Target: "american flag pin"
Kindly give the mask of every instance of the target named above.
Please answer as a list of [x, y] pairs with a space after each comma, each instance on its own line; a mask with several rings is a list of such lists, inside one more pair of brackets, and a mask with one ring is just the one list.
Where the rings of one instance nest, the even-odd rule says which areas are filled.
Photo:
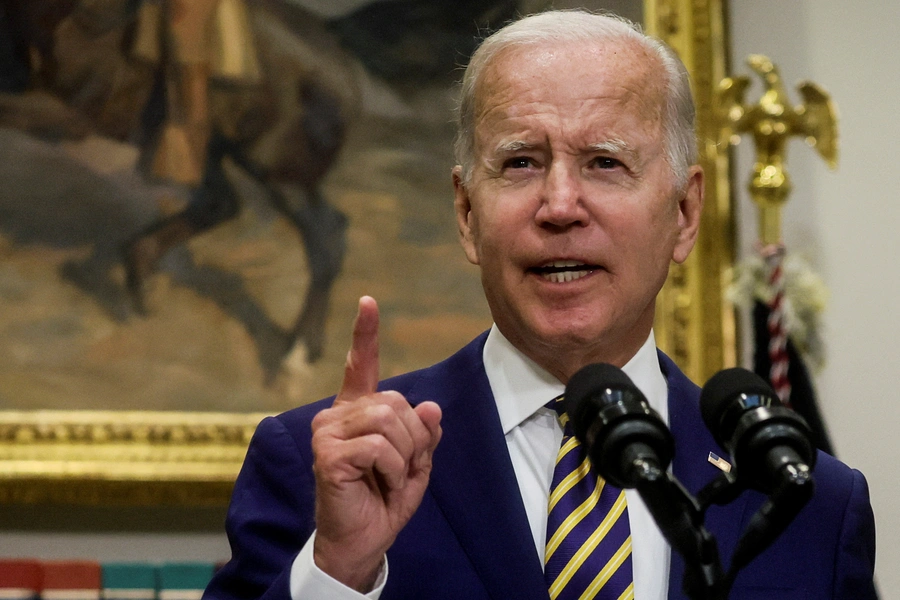
[[708, 457], [708, 461], [724, 472], [729, 474], [732, 469], [732, 466], [729, 462], [712, 452], [710, 452]]

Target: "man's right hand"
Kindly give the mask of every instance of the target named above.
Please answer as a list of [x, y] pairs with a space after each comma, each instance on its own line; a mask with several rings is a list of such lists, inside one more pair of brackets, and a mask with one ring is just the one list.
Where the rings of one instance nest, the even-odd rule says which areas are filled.
[[386, 551], [419, 506], [430, 477], [433, 452], [441, 437], [441, 410], [434, 402], [423, 402], [414, 408], [396, 391], [376, 392], [379, 377], [378, 354], [378, 308], [373, 298], [363, 297], [360, 301], [342, 386], [332, 407], [319, 413], [312, 422], [312, 443], [316, 484], [316, 529], [314, 559], [317, 566], [333, 578], [358, 591], [367, 592], [373, 587]]

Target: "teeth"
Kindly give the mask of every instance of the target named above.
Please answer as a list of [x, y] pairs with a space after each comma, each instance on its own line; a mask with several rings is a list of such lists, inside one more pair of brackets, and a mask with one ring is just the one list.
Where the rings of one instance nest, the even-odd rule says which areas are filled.
[[568, 282], [579, 279], [587, 275], [590, 272], [587, 270], [581, 270], [577, 271], [568, 271], [548, 273], [542, 275], [545, 280], [556, 283], [561, 283]]
[[582, 263], [574, 261], [554, 261], [544, 266], [559, 268], [573, 267], [580, 266]]
[[589, 274], [593, 270], [582, 262], [571, 260], [559, 260], [546, 263], [542, 267], [545, 271], [540, 274], [546, 280], [555, 283], [563, 283], [573, 281], [581, 278]]

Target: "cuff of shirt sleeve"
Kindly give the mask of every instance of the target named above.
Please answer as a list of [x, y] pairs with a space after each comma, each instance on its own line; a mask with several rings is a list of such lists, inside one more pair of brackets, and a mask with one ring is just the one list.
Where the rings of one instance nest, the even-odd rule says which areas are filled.
[[313, 550], [315, 536], [314, 532], [292, 564], [290, 576], [290, 587], [292, 600], [301, 600], [309, 598], [327, 598], [335, 600], [379, 600], [387, 579], [388, 571], [387, 557], [383, 559], [382, 565], [373, 590], [366, 594], [362, 594], [348, 587], [331, 577], [316, 566], [314, 561]]

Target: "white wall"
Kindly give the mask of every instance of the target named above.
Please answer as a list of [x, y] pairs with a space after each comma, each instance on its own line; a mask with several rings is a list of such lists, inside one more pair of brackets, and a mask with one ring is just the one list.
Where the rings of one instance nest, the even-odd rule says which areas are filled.
[[[900, 521], [892, 500], [900, 495], [900, 464], [895, 455], [900, 445], [900, 402], [893, 379], [900, 371], [900, 319], [894, 305], [900, 294], [900, 172], [896, 164], [900, 149], [900, 44], [895, 29], [900, 20], [900, 3], [891, 1], [850, 3], [841, 0], [734, 0], [730, 2], [733, 73], [751, 74], [743, 62], [749, 53], [767, 54], [779, 67], [796, 103], [801, 102], [794, 85], [807, 78], [827, 89], [839, 108], [841, 145], [838, 171], [830, 172], [816, 153], [797, 140], [790, 147], [788, 167], [794, 179], [794, 192], [785, 211], [784, 238], [789, 250], [806, 256], [831, 292], [823, 321], [828, 363], [816, 379], [818, 394], [839, 458], [867, 474], [876, 516], [878, 547], [876, 571], [883, 600], [900, 597]], [[750, 172], [752, 145], [748, 139], [739, 147], [736, 173], [740, 177], [742, 249], [747, 253], [756, 235], [756, 211], [743, 189]], [[759, 98], [760, 85], [756, 83], [747, 100]]]
[[78, 533], [42, 532], [14, 533], [4, 532], [1, 546], [3, 558], [19, 557], [24, 558], [37, 557], [44, 560], [62, 560], [83, 559], [97, 561], [101, 563], [120, 562], [144, 562], [155, 564], [166, 562], [197, 562], [220, 563], [230, 558], [230, 551], [224, 533], [188, 533], [182, 534], [160, 533]]
[[154, 563], [194, 561], [218, 563], [230, 558], [230, 550], [224, 531], [225, 508], [91, 507], [48, 505], [7, 505], [0, 508], [0, 558], [31, 557], [51, 560], [81, 558], [104, 562], [133, 561]]

